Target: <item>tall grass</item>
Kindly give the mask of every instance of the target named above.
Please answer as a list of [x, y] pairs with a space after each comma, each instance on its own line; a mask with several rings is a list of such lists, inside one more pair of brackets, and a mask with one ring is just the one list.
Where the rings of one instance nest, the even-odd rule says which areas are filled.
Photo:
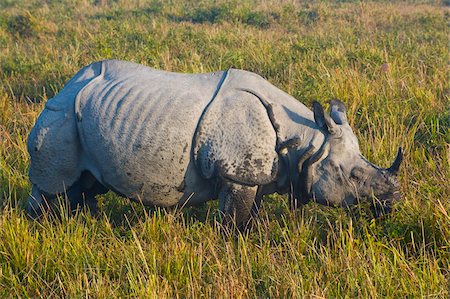
[[[194, 297], [389, 297], [449, 297], [450, 262], [450, 143], [448, 22], [450, 13], [445, 1], [391, 1], [369, 2], [347, 1], [169, 1], [60, 1], [0, 1], [0, 245], [0, 297]], [[336, 96], [347, 104], [349, 120], [359, 138], [363, 154], [377, 165], [388, 166], [400, 145], [405, 148], [405, 159], [400, 175], [404, 200], [395, 207], [392, 215], [376, 220], [362, 207], [349, 212], [311, 204], [291, 213], [284, 197], [272, 195], [265, 198], [261, 216], [247, 235], [225, 238], [220, 234], [215, 218], [217, 203], [178, 211], [144, 208], [110, 193], [100, 197], [101, 216], [94, 218], [84, 211], [72, 218], [53, 219], [51, 215], [38, 222], [28, 221], [22, 208], [30, 189], [27, 174], [29, 159], [26, 149], [26, 138], [46, 100], [56, 94], [76, 71], [90, 62], [110, 58], [125, 59], [166, 70], [184, 72], [206, 72], [233, 67], [254, 71], [308, 105], [315, 99], [324, 102]]]

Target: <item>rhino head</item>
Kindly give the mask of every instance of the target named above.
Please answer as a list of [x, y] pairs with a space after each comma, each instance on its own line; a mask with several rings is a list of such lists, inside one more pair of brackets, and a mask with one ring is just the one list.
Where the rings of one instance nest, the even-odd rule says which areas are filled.
[[402, 151], [400, 147], [393, 165], [386, 169], [381, 168], [371, 163], [361, 155], [357, 139], [346, 119], [346, 109], [343, 103], [337, 100], [331, 100], [330, 115], [324, 112], [323, 107], [316, 101], [313, 105], [314, 118], [316, 123], [325, 135], [325, 141], [320, 149], [313, 154], [307, 161], [298, 165], [303, 186], [296, 188], [302, 190], [310, 198], [319, 203], [327, 205], [348, 207], [362, 201], [369, 201], [373, 203], [372, 207], [376, 215], [389, 212], [393, 203], [400, 199], [400, 187], [397, 179], [397, 175], [402, 158]]

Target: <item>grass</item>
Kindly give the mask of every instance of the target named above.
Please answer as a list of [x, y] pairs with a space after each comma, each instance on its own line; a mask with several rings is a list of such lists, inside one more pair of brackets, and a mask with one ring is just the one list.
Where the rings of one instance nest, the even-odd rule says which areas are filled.
[[[170, 1], [61, 1], [5, 0], [0, 2], [0, 297], [208, 297], [312, 297], [449, 298], [450, 289], [450, 130], [448, 1], [299, 1]], [[266, 196], [261, 216], [247, 235], [228, 239], [221, 236], [215, 219], [217, 203], [179, 211], [144, 208], [110, 193], [100, 198], [101, 214], [97, 219], [84, 212], [72, 218], [53, 219], [48, 217], [39, 222], [28, 221], [22, 208], [30, 190], [27, 174], [29, 159], [26, 149], [26, 138], [46, 100], [56, 94], [77, 70], [93, 61], [111, 58], [125, 59], [161, 69], [183, 72], [207, 72], [233, 67], [254, 71], [308, 105], [315, 99], [324, 102], [336, 96], [347, 104], [349, 121], [358, 136], [363, 154], [377, 165], [388, 166], [400, 145], [405, 148], [405, 159], [400, 175], [404, 200], [395, 207], [393, 214], [376, 220], [361, 207], [350, 212], [309, 204], [294, 213], [289, 210], [285, 196]]]

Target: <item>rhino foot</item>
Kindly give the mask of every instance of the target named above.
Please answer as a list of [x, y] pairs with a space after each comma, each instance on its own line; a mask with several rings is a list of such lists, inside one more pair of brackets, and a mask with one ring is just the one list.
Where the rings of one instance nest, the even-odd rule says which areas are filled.
[[41, 191], [34, 185], [33, 185], [31, 194], [28, 198], [27, 202], [26, 209], [27, 214], [30, 219], [37, 219], [41, 217], [44, 213], [51, 209], [53, 199], [57, 196], [48, 195]]

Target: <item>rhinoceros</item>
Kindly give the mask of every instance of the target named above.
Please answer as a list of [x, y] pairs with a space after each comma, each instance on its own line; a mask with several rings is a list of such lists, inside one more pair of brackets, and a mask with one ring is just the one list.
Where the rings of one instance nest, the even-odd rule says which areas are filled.
[[364, 200], [376, 201], [379, 206], [388, 210], [400, 197], [399, 183], [396, 177], [402, 158], [401, 147], [391, 167], [384, 169], [373, 165], [361, 155], [357, 139], [348, 123], [344, 104], [338, 100], [331, 100], [329, 115], [318, 102], [313, 102], [313, 111], [257, 74], [237, 69], [201, 74], [182, 74], [158, 70], [134, 63], [115, 60], [107, 60], [90, 64], [79, 71], [56, 96], [48, 100], [28, 138], [28, 150], [31, 157], [29, 177], [32, 184], [32, 193], [28, 201], [28, 212], [35, 217], [39, 216], [58, 194], [64, 194], [73, 209], [83, 203], [95, 209], [97, 195], [112, 190], [120, 195], [149, 205], [162, 207], [195, 205], [217, 198], [225, 219], [233, 219], [237, 225], [242, 225], [258, 212], [263, 195], [272, 193], [287, 194], [295, 207], [311, 200], [327, 205], [348, 207]]

